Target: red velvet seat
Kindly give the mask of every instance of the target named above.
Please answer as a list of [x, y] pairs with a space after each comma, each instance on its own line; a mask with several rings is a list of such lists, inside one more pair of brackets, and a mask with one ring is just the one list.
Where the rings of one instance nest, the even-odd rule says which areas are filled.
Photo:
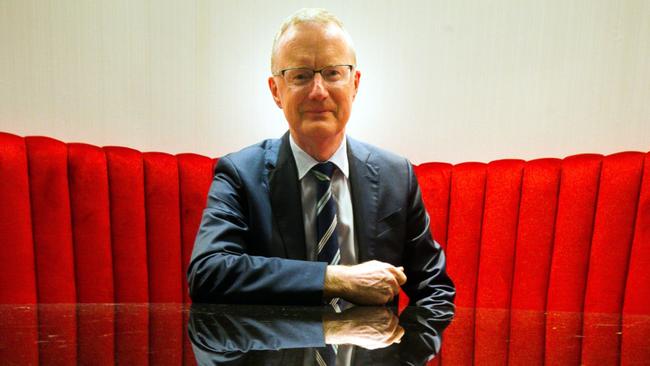
[[[489, 163], [426, 163], [415, 167], [435, 237], [446, 250], [449, 272], [457, 285], [457, 306], [465, 309], [458, 314], [470, 320], [453, 323], [445, 336], [452, 342], [444, 347], [441, 359], [454, 364], [524, 362], [527, 356], [554, 364], [607, 361], [612, 354], [602, 344], [624, 351], [644, 349], [640, 335], [623, 332], [620, 339], [598, 326], [600, 317], [619, 316], [622, 331], [640, 314], [650, 313], [650, 153], [625, 152], [606, 156], [587, 154], [558, 159], [502, 160]], [[193, 154], [144, 153], [123, 147], [99, 147], [77, 143], [66, 144], [47, 137], [22, 137], [0, 132], [0, 303], [38, 303], [189, 302], [185, 273], [216, 160]], [[127, 358], [133, 342], [146, 342], [126, 336], [104, 343], [91, 335], [102, 333], [102, 323], [86, 329], [83, 314], [54, 321], [46, 311], [39, 311], [33, 319], [43, 325], [42, 335], [54, 332], [98, 344], [85, 345], [112, 360], [113, 350]], [[185, 320], [143, 310], [141, 315], [107, 311], [107, 327], [115, 320], [115, 332], [128, 335], [129, 326], [144, 329], [181, 329]], [[183, 350], [182, 333], [172, 333], [168, 339], [150, 339], [149, 348]], [[44, 360], [62, 356], [44, 346], [31, 356]], [[519, 310], [553, 311], [552, 316], [532, 315]], [[71, 363], [90, 354], [68, 354]], [[124, 362], [141, 362], [141, 354]], [[486, 313], [481, 308], [505, 309]], [[173, 360], [188, 355], [175, 353]], [[586, 312], [584, 319], [573, 314]], [[28, 339], [36, 334], [21, 334]]]
[[[462, 164], [426, 163], [416, 167], [434, 236], [447, 251], [449, 271], [458, 286], [457, 306], [572, 311], [650, 313], [650, 287], [644, 286], [650, 279], [650, 154], [626, 152], [607, 156], [590, 154], [572, 156], [564, 159], [514, 160]], [[0, 252], [0, 303], [125, 302], [187, 302], [185, 271], [216, 160], [193, 154], [144, 153], [123, 147], [99, 147], [76, 143], [66, 144], [47, 137], [22, 137], [0, 132], [0, 234], [5, 244]]]
[[[639, 335], [624, 332], [620, 339], [599, 327], [599, 317], [619, 317], [622, 331], [637, 315], [650, 313], [650, 153], [626, 152], [606, 156], [587, 154], [558, 159], [502, 160], [489, 163], [426, 163], [415, 167], [431, 221], [431, 231], [447, 252], [449, 273], [457, 285], [457, 306], [467, 308], [458, 314], [468, 320], [452, 323], [445, 337], [451, 341], [443, 349], [442, 360], [449, 364], [493, 363], [542, 358], [549, 363], [576, 363], [610, 359], [611, 355], [603, 344], [620, 349], [643, 349]], [[185, 273], [216, 160], [193, 154], [144, 153], [123, 147], [99, 147], [77, 143], [66, 144], [47, 137], [22, 137], [0, 132], [0, 303], [150, 302], [189, 303]], [[131, 326], [180, 329], [182, 320], [147, 311], [127, 318], [118, 311], [108, 313], [107, 324], [114, 320], [116, 333]], [[56, 322], [58, 332], [92, 342], [102, 325], [96, 324], [97, 329], [77, 328], [73, 317]], [[112, 343], [95, 346], [99, 353], [109, 355], [138, 341], [124, 336]], [[182, 333], [172, 333], [168, 339], [152, 339], [149, 347], [182, 349]], [[36, 353], [43, 359], [56, 356], [56, 351], [45, 348]], [[550, 311], [552, 316], [545, 317], [538, 312], [534, 320], [525, 310]], [[47, 312], [39, 312], [33, 319], [49, 325]], [[486, 314], [473, 308], [497, 308], [505, 311]], [[94, 355], [80, 353], [69, 358], [81, 360]], [[585, 312], [584, 319], [573, 314]], [[511, 339], [510, 349], [502, 347]]]

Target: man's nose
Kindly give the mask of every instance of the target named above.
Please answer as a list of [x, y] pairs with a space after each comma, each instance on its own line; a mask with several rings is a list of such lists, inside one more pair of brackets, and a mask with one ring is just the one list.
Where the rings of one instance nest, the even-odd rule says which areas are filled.
[[324, 99], [328, 97], [328, 93], [325, 82], [322, 77], [320, 73], [314, 75], [309, 95], [309, 98], [314, 99], [320, 100]]

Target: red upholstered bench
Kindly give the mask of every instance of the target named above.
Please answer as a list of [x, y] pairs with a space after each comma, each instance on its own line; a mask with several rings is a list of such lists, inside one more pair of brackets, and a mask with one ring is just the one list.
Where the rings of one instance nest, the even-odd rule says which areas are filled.
[[[587, 154], [562, 159], [514, 160], [462, 164], [426, 163], [415, 167], [431, 220], [433, 235], [447, 251], [449, 271], [458, 288], [456, 302], [458, 306], [576, 311], [650, 313], [650, 153], [626, 152], [606, 156]], [[0, 276], [0, 303], [131, 302], [188, 302], [185, 272], [216, 159], [190, 154], [143, 153], [124, 147], [100, 147], [77, 143], [65, 143], [46, 137], [22, 137], [0, 132]]]
[[[592, 154], [576, 155], [564, 159], [514, 160], [462, 164], [424, 163], [415, 168], [431, 219], [433, 235], [447, 251], [449, 272], [457, 286], [457, 304], [464, 321], [456, 322], [445, 332], [447, 340], [441, 357], [455, 365], [508, 359], [508, 350], [521, 349], [544, 354], [548, 363], [579, 362], [580, 353], [608, 348], [644, 349], [635, 342], [650, 330], [634, 330], [640, 334], [623, 333], [621, 345], [615, 334], [598, 326], [600, 316], [620, 316], [622, 329], [638, 314], [650, 314], [650, 153], [626, 152], [605, 156]], [[77, 143], [66, 144], [47, 137], [22, 137], [0, 132], [0, 304], [39, 303], [188, 302], [185, 272], [216, 160], [193, 154], [144, 153], [123, 147], [99, 147]], [[174, 349], [176, 357], [192, 358], [186, 342], [180, 347], [182, 320], [149, 314], [145, 307], [141, 316], [127, 318], [115, 312], [115, 333], [132, 328], [162, 327], [171, 331], [169, 340], [152, 339], [143, 349]], [[98, 344], [89, 354], [72, 352], [69, 357], [112, 357], [115, 350], [148, 341], [127, 334], [114, 338], [115, 345]], [[59, 334], [102, 342], [92, 335], [102, 333], [101, 324], [90, 329], [78, 328], [73, 320], [55, 320]], [[40, 359], [58, 359], [61, 350], [50, 348], [40, 349]], [[491, 311], [487, 319], [478, 308], [506, 309], [501, 318]], [[37, 335], [25, 333], [11, 344], [26, 344]], [[48, 309], [38, 311], [39, 323], [47, 324]], [[539, 310], [537, 322], [527, 313], [508, 309]], [[33, 351], [25, 360], [37, 359], [39, 350]], [[574, 335], [584, 334], [584, 342]], [[509, 356], [521, 357], [521, 352]]]
[[0, 132], [0, 235], [3, 245], [0, 249], [0, 303], [41, 303], [188, 302], [185, 272], [205, 202], [215, 160], [194, 154], [141, 153], [135, 150], [121, 147], [99, 147], [77, 143], [66, 144], [47, 137], [20, 137]]

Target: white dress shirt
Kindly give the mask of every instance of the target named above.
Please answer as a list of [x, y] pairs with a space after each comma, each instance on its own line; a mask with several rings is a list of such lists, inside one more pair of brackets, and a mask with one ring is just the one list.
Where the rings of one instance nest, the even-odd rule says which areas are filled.
[[[354, 220], [349, 178], [349, 170], [346, 138], [343, 138], [342, 143], [336, 151], [328, 160], [336, 165], [338, 169], [335, 169], [331, 180], [332, 192], [337, 207], [337, 225], [338, 241], [341, 252], [340, 264], [351, 265], [358, 263], [357, 253], [354, 236]], [[307, 259], [314, 262], [317, 258], [316, 208], [317, 190], [317, 179], [309, 173], [312, 167], [320, 163], [308, 154], [297, 145], [292, 136], [290, 136], [290, 145], [296, 164], [301, 185], [301, 194]]]

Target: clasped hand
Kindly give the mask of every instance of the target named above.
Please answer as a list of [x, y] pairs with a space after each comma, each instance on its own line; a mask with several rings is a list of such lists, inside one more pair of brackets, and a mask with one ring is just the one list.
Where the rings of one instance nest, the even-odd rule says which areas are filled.
[[342, 298], [352, 303], [360, 305], [383, 305], [387, 303], [399, 294], [400, 288], [407, 280], [403, 267], [396, 267], [390, 264], [374, 260], [360, 264], [351, 266], [333, 265], [328, 266], [325, 277], [324, 296], [327, 299], [337, 297]]

